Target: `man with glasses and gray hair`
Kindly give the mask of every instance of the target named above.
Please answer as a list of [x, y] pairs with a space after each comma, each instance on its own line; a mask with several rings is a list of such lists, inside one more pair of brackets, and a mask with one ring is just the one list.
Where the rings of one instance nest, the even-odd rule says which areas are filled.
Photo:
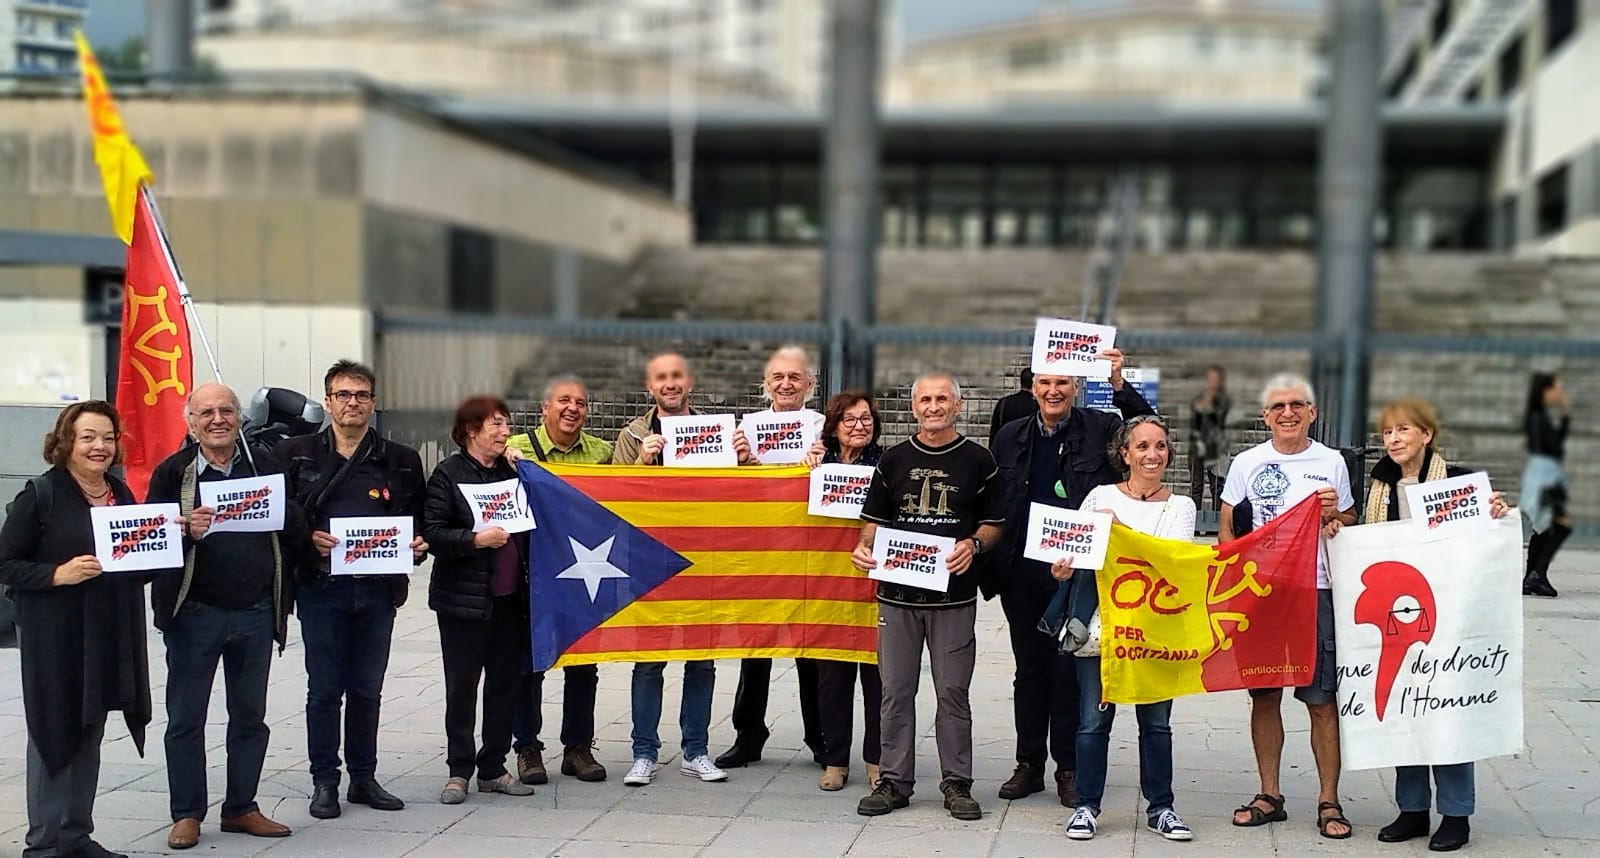
[[[1094, 487], [1118, 482], [1121, 474], [1109, 458], [1110, 446], [1124, 418], [1155, 414], [1146, 400], [1121, 377], [1125, 357], [1119, 349], [1108, 349], [1099, 356], [1111, 364], [1112, 401], [1123, 416], [1073, 405], [1081, 385], [1078, 378], [1059, 375], [1035, 375], [1031, 389], [1039, 411], [1005, 424], [996, 434], [991, 449], [999, 469], [1005, 501], [1006, 530], [995, 550], [994, 570], [1003, 580], [990, 587], [999, 591], [1008, 626], [1015, 663], [1013, 705], [1017, 740], [1015, 773], [1000, 787], [999, 796], [1010, 801], [1043, 791], [1047, 757], [1055, 760], [1054, 780], [1061, 805], [1075, 808], [1076, 733], [1078, 726], [1078, 692], [1072, 661], [1061, 657], [1055, 639], [1039, 630], [1040, 620], [1060, 585], [1050, 574], [1050, 564], [1023, 557], [1023, 536], [1032, 502], [1076, 510]], [[1076, 576], [1086, 586], [1092, 591], [1092, 576]]]
[[[1293, 692], [1307, 706], [1310, 719], [1310, 739], [1319, 780], [1317, 827], [1324, 838], [1347, 839], [1353, 831], [1339, 803], [1340, 750], [1336, 704], [1336, 668], [1333, 613], [1326, 544], [1331, 528], [1356, 524], [1355, 506], [1348, 469], [1340, 453], [1308, 437], [1317, 413], [1312, 385], [1302, 376], [1282, 374], [1271, 377], [1261, 392], [1261, 415], [1272, 435], [1268, 440], [1239, 454], [1230, 465], [1221, 497], [1219, 543], [1244, 535], [1235, 525], [1235, 510], [1248, 506], [1248, 527], [1260, 527], [1314, 493], [1320, 498], [1322, 529], [1317, 561], [1317, 647], [1311, 681]], [[1279, 782], [1284, 734], [1281, 710], [1282, 688], [1251, 689], [1251, 734], [1262, 790], [1234, 812], [1233, 825], [1250, 828], [1287, 819]]]

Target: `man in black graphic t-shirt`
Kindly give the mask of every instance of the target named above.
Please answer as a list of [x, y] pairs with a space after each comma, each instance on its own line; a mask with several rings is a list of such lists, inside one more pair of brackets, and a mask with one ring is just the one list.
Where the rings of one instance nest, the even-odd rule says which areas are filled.
[[916, 729], [915, 697], [925, 644], [929, 651], [938, 704], [935, 723], [946, 808], [958, 819], [980, 819], [982, 810], [971, 795], [972, 747], [969, 689], [975, 664], [976, 574], [968, 574], [976, 557], [999, 537], [1003, 511], [997, 468], [987, 450], [956, 432], [953, 425], [961, 405], [960, 387], [946, 374], [919, 377], [912, 389], [913, 411], [920, 425], [917, 435], [885, 452], [869, 488], [862, 514], [864, 524], [851, 562], [864, 573], [876, 567], [872, 554], [878, 526], [956, 539], [955, 548], [943, 560], [951, 575], [945, 593], [886, 582], [878, 584], [879, 620], [878, 658], [883, 683], [881, 780], [858, 805], [860, 815], [882, 815], [906, 806], [913, 790]]

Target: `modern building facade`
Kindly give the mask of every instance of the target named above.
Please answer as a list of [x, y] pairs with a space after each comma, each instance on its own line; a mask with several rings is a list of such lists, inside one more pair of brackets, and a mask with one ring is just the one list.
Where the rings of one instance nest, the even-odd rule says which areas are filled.
[[1390, 98], [1403, 105], [1499, 105], [1507, 117], [1488, 169], [1486, 191], [1492, 204], [1491, 243], [1496, 249], [1557, 255], [1600, 255], [1600, 2], [1589, 0], [1406, 0], [1390, 3], [1390, 46], [1383, 77]]
[[88, 0], [0, 0], [0, 70], [23, 74], [59, 74], [73, 72], [77, 66], [73, 33], [82, 27], [86, 15]]

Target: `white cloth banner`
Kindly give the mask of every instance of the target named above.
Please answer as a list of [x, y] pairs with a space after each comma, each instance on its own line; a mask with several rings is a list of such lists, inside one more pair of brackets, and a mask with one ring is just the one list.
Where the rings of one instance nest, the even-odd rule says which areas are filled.
[[336, 517], [331, 519], [329, 532], [337, 541], [330, 553], [329, 571], [334, 575], [409, 574], [413, 567], [410, 545], [413, 538], [414, 520], [409, 516], [374, 516], [370, 517]]
[[207, 532], [276, 532], [284, 529], [285, 509], [285, 483], [282, 473], [242, 478], [199, 482], [198, 487], [201, 505], [213, 508], [213, 517]]
[[473, 532], [481, 532], [497, 525], [509, 533], [519, 533], [535, 530], [536, 524], [520, 478], [480, 484], [457, 484], [472, 510]]
[[178, 504], [171, 503], [94, 507], [90, 508], [96, 555], [104, 574], [178, 568], [184, 565], [182, 525], [179, 524], [180, 512]]
[[1430, 764], [1450, 764], [1518, 753], [1523, 749], [1523, 621], [1520, 589], [1522, 562], [1520, 519], [1515, 510], [1466, 537], [1437, 532], [1424, 538], [1412, 522], [1400, 521], [1345, 528], [1328, 541], [1334, 601], [1339, 679], [1338, 698], [1343, 766], [1351, 770]]

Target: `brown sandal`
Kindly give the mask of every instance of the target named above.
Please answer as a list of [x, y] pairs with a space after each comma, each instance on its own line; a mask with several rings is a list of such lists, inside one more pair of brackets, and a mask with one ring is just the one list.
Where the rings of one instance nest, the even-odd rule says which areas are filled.
[[[1349, 838], [1353, 833], [1353, 825], [1344, 816], [1342, 806], [1337, 802], [1319, 802], [1317, 810], [1318, 814], [1317, 827], [1322, 837], [1337, 840]], [[1330, 834], [1326, 827], [1332, 823], [1342, 823], [1346, 829], [1343, 834]], [[1329, 816], [1322, 815], [1324, 810], [1334, 810], [1336, 814]]]
[[[1235, 814], [1247, 811], [1250, 815], [1249, 821], [1241, 822], [1235, 817], [1232, 825], [1239, 827], [1256, 827], [1270, 823], [1284, 821], [1288, 819], [1287, 813], [1284, 809], [1284, 797], [1280, 795], [1275, 797], [1265, 794], [1257, 794], [1250, 802], [1236, 809]], [[1262, 802], [1272, 807], [1271, 813], [1265, 812], [1255, 803]]]

